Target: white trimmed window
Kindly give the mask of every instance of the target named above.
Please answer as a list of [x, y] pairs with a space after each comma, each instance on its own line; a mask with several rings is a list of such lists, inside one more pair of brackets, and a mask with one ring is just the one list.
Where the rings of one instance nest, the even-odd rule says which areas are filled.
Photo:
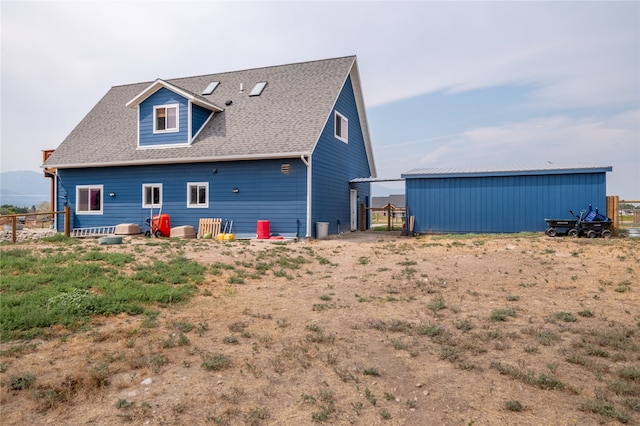
[[76, 186], [76, 214], [103, 214], [103, 185], [82, 185], [80, 186]]
[[162, 207], [162, 184], [143, 184], [142, 189], [142, 208], [158, 208]]
[[187, 185], [187, 208], [208, 208], [209, 204], [209, 199], [208, 195], [209, 189], [209, 182], [188, 182]]
[[348, 119], [337, 111], [335, 111], [334, 124], [335, 122], [335, 137], [343, 142], [348, 143]]
[[179, 131], [179, 104], [170, 104], [168, 105], [154, 106], [154, 133], [175, 132]]

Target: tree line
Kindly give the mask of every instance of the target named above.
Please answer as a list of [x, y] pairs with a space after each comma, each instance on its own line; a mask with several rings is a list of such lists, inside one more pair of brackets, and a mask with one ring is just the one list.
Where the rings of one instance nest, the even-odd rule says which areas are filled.
[[23, 214], [43, 212], [50, 212], [50, 202], [42, 202], [37, 205], [32, 205], [30, 208], [25, 206], [21, 207], [10, 204], [4, 204], [0, 206], [0, 215]]

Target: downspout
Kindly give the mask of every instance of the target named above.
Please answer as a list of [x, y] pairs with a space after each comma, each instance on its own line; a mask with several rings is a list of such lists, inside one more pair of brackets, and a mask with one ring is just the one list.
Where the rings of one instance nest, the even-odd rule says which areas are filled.
[[311, 206], [312, 202], [312, 179], [311, 156], [310, 154], [306, 160], [304, 155], [301, 155], [301, 161], [306, 165], [307, 169], [307, 198], [306, 221], [306, 233], [305, 238], [311, 238], [312, 222], [312, 210]]

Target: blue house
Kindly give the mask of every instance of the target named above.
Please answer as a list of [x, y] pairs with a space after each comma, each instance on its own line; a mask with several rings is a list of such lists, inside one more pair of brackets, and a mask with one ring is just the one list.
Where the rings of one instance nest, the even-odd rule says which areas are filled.
[[401, 175], [405, 181], [407, 216], [414, 216], [414, 233], [510, 233], [528, 231], [544, 231], [547, 226], [545, 219], [571, 219], [570, 209], [577, 213], [591, 205], [594, 209], [599, 208], [601, 213], [606, 214], [606, 173], [612, 170], [612, 166], [576, 166], [560, 167], [554, 164], [537, 167], [484, 170], [480, 169], [444, 168], [413, 169]]
[[255, 237], [257, 221], [268, 220], [272, 233], [288, 237], [314, 237], [317, 222], [327, 222], [329, 234], [359, 228], [358, 204], [369, 205], [370, 188], [367, 182], [349, 182], [355, 179], [376, 176], [356, 56], [338, 58], [231, 72], [124, 85], [112, 87], [42, 165], [49, 170], [55, 169], [56, 210], [69, 206], [72, 212], [72, 229], [131, 223], [144, 224], [151, 214], [170, 214], [171, 226], [190, 225], [197, 229], [200, 218], [222, 218], [233, 222], [233, 232], [240, 237]]

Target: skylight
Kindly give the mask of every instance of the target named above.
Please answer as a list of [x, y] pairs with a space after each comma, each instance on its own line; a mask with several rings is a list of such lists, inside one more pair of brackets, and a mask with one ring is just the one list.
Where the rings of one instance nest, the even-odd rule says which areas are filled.
[[253, 88], [249, 94], [249, 96], [257, 96], [261, 95], [262, 91], [263, 91], [267, 84], [267, 82], [258, 82]]
[[206, 87], [202, 93], [202, 95], [208, 95], [212, 94], [219, 84], [219, 82], [217, 81], [213, 81], [215, 82], [212, 82]]

